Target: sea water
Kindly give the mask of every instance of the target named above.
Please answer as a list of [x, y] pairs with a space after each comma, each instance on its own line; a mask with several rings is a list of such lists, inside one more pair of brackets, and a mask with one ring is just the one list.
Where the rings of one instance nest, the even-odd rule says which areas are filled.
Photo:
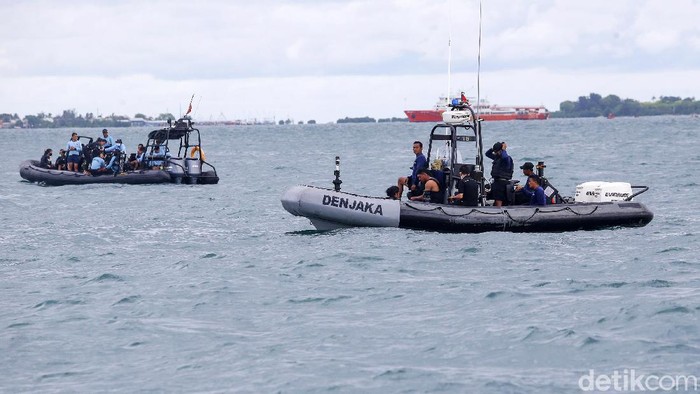
[[[290, 216], [279, 203], [283, 190], [298, 183], [332, 187], [335, 155], [340, 156], [343, 191], [380, 196], [399, 177], [410, 173], [413, 140], [427, 141], [431, 124], [387, 124], [202, 127], [203, 149], [221, 178], [219, 185], [97, 185], [44, 187], [21, 180], [17, 168], [24, 159], [38, 160], [45, 148], [63, 149], [73, 129], [0, 130], [0, 191], [0, 391], [5, 392], [483, 392], [544, 393], [579, 392], [599, 380], [632, 373], [658, 377], [700, 375], [700, 185], [700, 120], [691, 116], [496, 122], [484, 123], [484, 145], [505, 140], [516, 163], [546, 161], [546, 174], [563, 195], [573, 195], [576, 184], [586, 181], [624, 181], [651, 188], [637, 198], [655, 213], [654, 221], [642, 228], [543, 234], [446, 234], [390, 228], [357, 228], [327, 232], [315, 232], [307, 219]], [[130, 152], [146, 140], [147, 128], [111, 129], [112, 136], [123, 139]], [[95, 137], [102, 128], [74, 130]]]

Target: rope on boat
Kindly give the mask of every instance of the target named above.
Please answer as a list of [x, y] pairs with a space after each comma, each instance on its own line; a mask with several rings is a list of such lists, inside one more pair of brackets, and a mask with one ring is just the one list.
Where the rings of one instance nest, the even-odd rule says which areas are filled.
[[588, 216], [596, 212], [599, 206], [596, 205], [590, 212], [586, 213], [577, 212], [570, 207], [564, 207], [554, 210], [548, 210], [544, 211], [539, 208], [535, 208], [533, 214], [523, 221], [518, 220], [513, 218], [508, 209], [504, 209], [500, 211], [492, 212], [485, 211], [475, 208], [470, 209], [469, 212], [456, 214], [448, 212], [442, 206], [432, 207], [428, 209], [421, 209], [415, 206], [408, 204], [404, 204], [408, 207], [418, 211], [428, 212], [431, 211], [439, 211], [446, 215], [452, 217], [466, 217], [474, 213], [478, 213], [486, 215], [502, 215], [506, 216], [512, 221], [520, 223], [526, 223], [539, 213], [557, 213], [565, 211], [568, 211], [578, 216]]
[[455, 217], [469, 216], [471, 214], [475, 212], [487, 215], [501, 215], [503, 212], [489, 212], [480, 210], [476, 208], [472, 208], [468, 213], [453, 214], [446, 211], [440, 206], [427, 209], [421, 209], [410, 204], [406, 203], [406, 207], [408, 207], [418, 211], [426, 212], [431, 211], [440, 211], [448, 216]]
[[[82, 172], [76, 172], [65, 170], [59, 170], [47, 169], [31, 165], [30, 164], [27, 168], [38, 172], [54, 176], [59, 175], [57, 176], [76, 177], [84, 177], [89, 175]], [[136, 173], [143, 174], [147, 170], [140, 170], [136, 171], [124, 171], [124, 173]]]
[[569, 207], [565, 207], [561, 209], [552, 211], [541, 211], [540, 208], [536, 208], [531, 216], [524, 220], [518, 220], [512, 217], [508, 210], [503, 211], [504, 215], [508, 217], [511, 221], [523, 224], [527, 223], [530, 220], [538, 213], [558, 213], [564, 211], [569, 211], [574, 214], [578, 216], [588, 216], [596, 212], [599, 206], [596, 205], [591, 212], [587, 213], [580, 213], [575, 211]]

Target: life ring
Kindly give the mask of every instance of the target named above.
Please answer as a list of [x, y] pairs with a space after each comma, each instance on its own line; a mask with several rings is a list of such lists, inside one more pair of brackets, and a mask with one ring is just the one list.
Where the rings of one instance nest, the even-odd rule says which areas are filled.
[[199, 151], [200, 158], [202, 161], [206, 161], [205, 155], [202, 149], [198, 146], [194, 146], [191, 150], [190, 154], [192, 158], [194, 158], [197, 151], [198, 153]]

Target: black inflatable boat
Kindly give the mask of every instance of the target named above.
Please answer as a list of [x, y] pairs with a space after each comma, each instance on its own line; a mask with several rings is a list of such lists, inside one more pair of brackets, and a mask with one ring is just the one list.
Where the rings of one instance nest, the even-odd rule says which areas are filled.
[[[79, 140], [87, 139], [89, 143], [83, 144], [83, 150], [81, 154], [81, 172], [75, 172], [41, 168], [38, 161], [32, 160], [27, 160], [21, 163], [19, 172], [21, 177], [26, 180], [52, 186], [104, 183], [139, 184], [179, 183], [196, 184], [217, 184], [219, 180], [215, 167], [206, 160], [202, 148], [200, 131], [193, 127], [194, 122], [186, 116], [173, 123], [169, 120], [167, 127], [150, 131], [138, 170], [129, 172], [125, 165], [125, 157], [121, 154], [120, 165], [121, 169], [116, 176], [112, 174], [93, 176], [84, 172], [92, 159], [91, 153], [92, 139], [87, 137], [79, 136]], [[177, 156], [169, 153], [174, 152], [177, 145]]]
[[171, 182], [171, 177], [168, 171], [160, 170], [145, 170], [141, 171], [125, 172], [115, 176], [112, 174], [96, 176], [91, 175], [80, 172], [76, 172], [41, 168], [38, 161], [28, 160], [20, 164], [20, 176], [26, 180], [52, 186], [72, 185], [102, 183], [141, 184], [148, 184], [167, 183]]
[[[340, 191], [339, 161], [336, 157], [335, 189], [302, 185], [292, 187], [283, 194], [281, 201], [284, 208], [293, 215], [307, 217], [318, 230], [328, 230], [349, 227], [396, 227], [446, 232], [474, 233], [491, 231], [532, 232], [552, 232], [646, 226], [653, 218], [653, 213], [643, 204], [632, 199], [649, 189], [645, 186], [635, 186], [622, 182], [587, 182], [577, 186], [575, 198], [561, 197], [558, 191], [544, 176], [544, 162], [538, 163], [538, 174], [544, 183], [543, 187], [547, 202], [545, 206], [515, 205], [513, 201], [506, 201], [512, 204], [499, 207], [493, 205], [488, 192], [490, 185], [483, 175], [483, 162], [481, 134], [481, 125], [471, 108], [464, 106], [453, 111], [446, 111], [443, 115], [444, 122], [432, 128], [428, 153], [428, 163], [432, 163], [434, 179], [439, 179], [445, 191], [443, 204], [410, 201], [401, 201], [378, 197], [363, 196]], [[461, 206], [448, 204], [448, 196], [453, 194], [458, 176], [458, 169], [463, 165], [472, 166], [471, 176], [478, 184], [478, 205], [473, 207]], [[476, 144], [475, 162], [464, 163], [456, 145], [467, 142]], [[515, 181], [508, 186], [512, 192]]]

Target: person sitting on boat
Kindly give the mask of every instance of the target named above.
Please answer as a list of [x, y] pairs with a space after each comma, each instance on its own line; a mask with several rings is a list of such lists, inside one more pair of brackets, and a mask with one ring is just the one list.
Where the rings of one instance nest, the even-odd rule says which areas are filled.
[[114, 140], [110, 135], [109, 137], [109, 133], [107, 129], [103, 129], [102, 134], [103, 134], [102, 139], [106, 140], [105, 141], [104, 147], [105, 149], [111, 147], [113, 144], [114, 146]]
[[547, 203], [547, 199], [544, 190], [541, 186], [541, 180], [539, 176], [533, 174], [529, 176], [527, 181], [530, 191], [525, 191], [525, 188], [522, 189], [525, 194], [530, 197], [529, 205], [538, 206], [545, 206]]
[[66, 163], [67, 165], [66, 156], [66, 152], [64, 149], [60, 149], [59, 152], [59, 156], [55, 162], [55, 166], [57, 170], [66, 170]]
[[144, 155], [145, 151], [143, 144], [139, 144], [136, 153], [131, 153], [131, 154], [127, 161], [128, 168], [133, 171], [139, 169], [143, 160]]
[[67, 144], [66, 150], [68, 151], [67, 166], [68, 171], [79, 172], [80, 157], [82, 152], [82, 145], [78, 139], [78, 133], [73, 132], [71, 136], [71, 140]]
[[419, 188], [417, 175], [419, 171], [428, 168], [428, 163], [426, 157], [422, 154], [423, 144], [419, 141], [414, 141], [413, 146], [413, 153], [415, 154], [415, 158], [412, 168], [412, 175], [405, 177], [401, 177], [398, 179], [397, 186], [399, 189], [399, 196], [403, 195], [404, 186], [408, 187], [410, 191], [408, 194], [409, 199], [414, 196], [421, 195]]
[[419, 181], [423, 184], [423, 194], [421, 195], [410, 197], [410, 200], [417, 201], [421, 201], [439, 204], [443, 203], [443, 193], [440, 187], [440, 185], [437, 179], [431, 176], [430, 171], [426, 169], [423, 169], [418, 172], [418, 177]]
[[136, 170], [140, 168], [140, 167], [146, 163], [144, 163], [145, 157], [145, 152], [146, 150], [143, 144], [139, 144], [137, 148], [137, 153], [131, 155], [135, 157], [132, 160], [130, 157], [129, 163], [132, 169], [132, 170]]
[[104, 160], [105, 154], [104, 152], [100, 152], [99, 155], [93, 158], [90, 167], [90, 173], [94, 176], [103, 175], [111, 172], [110, 171]]
[[529, 176], [534, 175], [534, 171], [535, 165], [531, 162], [525, 162], [520, 168], [525, 176], [528, 177], [525, 181], [525, 185], [517, 185], [515, 188], [515, 205], [525, 205], [529, 204], [530, 198], [532, 191], [529, 187], [529, 182], [528, 180]]
[[507, 189], [513, 174], [513, 159], [506, 153], [507, 145], [505, 142], [497, 142], [484, 154], [489, 158], [493, 160], [491, 175], [493, 179], [491, 186], [492, 197], [494, 200], [494, 206], [501, 207], [506, 200], [507, 202]]
[[155, 170], [159, 169], [164, 163], [164, 161], [167, 157], [167, 153], [165, 152], [166, 148], [161, 149], [162, 145], [156, 145], [150, 155], [150, 166]]
[[43, 155], [40, 160], [39, 167], [47, 169], [51, 169], [54, 168], [51, 161], [52, 151], [53, 150], [49, 148], [47, 149], [46, 149]]
[[400, 200], [401, 194], [400, 194], [398, 186], [390, 186], [390, 187], [386, 189], [387, 198], [394, 200]]
[[469, 165], [462, 165], [459, 170], [460, 179], [457, 186], [457, 193], [453, 196], [448, 197], [448, 200], [458, 205], [467, 206], [478, 206], [479, 194], [479, 185], [470, 175], [471, 170]]

